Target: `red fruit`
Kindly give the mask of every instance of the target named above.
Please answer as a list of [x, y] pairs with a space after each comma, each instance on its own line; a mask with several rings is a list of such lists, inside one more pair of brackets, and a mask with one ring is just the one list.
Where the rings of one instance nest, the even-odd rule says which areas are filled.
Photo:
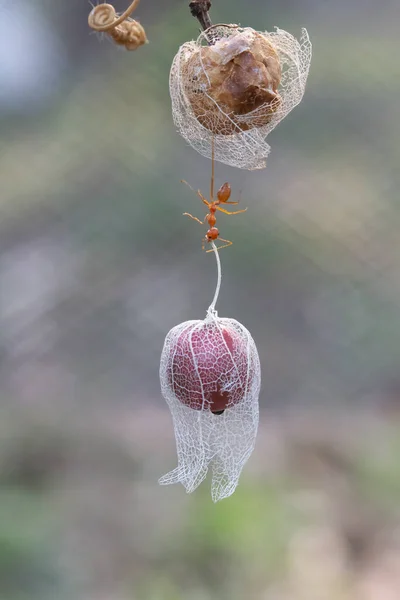
[[191, 323], [171, 339], [167, 370], [168, 380], [171, 391], [180, 402], [196, 410], [209, 409], [214, 413], [219, 413], [243, 400], [249, 385], [248, 378], [253, 376], [253, 367], [249, 372], [248, 365], [249, 357], [247, 338], [232, 326], [227, 326], [221, 320], [208, 322]]

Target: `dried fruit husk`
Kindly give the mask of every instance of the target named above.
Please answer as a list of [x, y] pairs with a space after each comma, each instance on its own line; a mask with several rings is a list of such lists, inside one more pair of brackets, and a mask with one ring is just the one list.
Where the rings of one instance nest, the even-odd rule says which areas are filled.
[[227, 38], [222, 38], [210, 46], [201, 46], [188, 59], [184, 69], [185, 93], [197, 120], [206, 128], [216, 134], [227, 135], [265, 125], [270, 121], [281, 102], [278, 90], [281, 78], [281, 68], [278, 54], [270, 41], [262, 34], [255, 32], [250, 36], [248, 33], [238, 32]]

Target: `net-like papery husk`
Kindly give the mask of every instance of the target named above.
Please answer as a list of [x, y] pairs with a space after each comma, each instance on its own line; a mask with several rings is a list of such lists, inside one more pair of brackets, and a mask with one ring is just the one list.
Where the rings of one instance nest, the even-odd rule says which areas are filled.
[[212, 498], [215, 502], [231, 495], [235, 490], [243, 467], [254, 449], [259, 417], [258, 399], [260, 388], [260, 363], [255, 343], [246, 328], [235, 320], [210, 316], [203, 321], [188, 321], [173, 328], [167, 335], [161, 357], [160, 376], [162, 393], [169, 406], [173, 418], [178, 458], [178, 467], [160, 479], [160, 484], [182, 483], [188, 493], [193, 492], [205, 478], [210, 465], [212, 469]]
[[204, 156], [211, 157], [211, 143], [214, 136], [215, 159], [230, 165], [251, 170], [265, 167], [266, 159], [270, 149], [264, 138], [301, 100], [303, 96], [311, 59], [311, 44], [306, 30], [302, 29], [302, 36], [299, 43], [291, 34], [279, 29], [274, 32], [258, 32], [253, 29], [227, 25], [219, 25], [211, 28], [201, 34], [197, 40], [183, 44], [175, 57], [171, 68], [170, 79], [173, 119], [181, 135], [198, 151]]

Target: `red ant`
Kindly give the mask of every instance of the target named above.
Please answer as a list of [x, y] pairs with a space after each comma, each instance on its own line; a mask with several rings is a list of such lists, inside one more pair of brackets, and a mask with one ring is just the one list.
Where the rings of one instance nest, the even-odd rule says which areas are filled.
[[[196, 192], [204, 204], [208, 207], [209, 211], [203, 222], [189, 213], [183, 213], [183, 215], [187, 216], [203, 225], [207, 221], [209, 228], [202, 242], [202, 248], [204, 251], [204, 246], [206, 242], [211, 243], [218, 239], [226, 243], [218, 248], [218, 250], [229, 246], [233, 244], [233, 242], [219, 237], [219, 231], [216, 226], [216, 212], [217, 210], [228, 215], [233, 215], [246, 212], [248, 208], [232, 212], [220, 207], [220, 204], [238, 205], [238, 201], [229, 201], [231, 194], [231, 187], [228, 182], [224, 183], [217, 192], [217, 199], [214, 201], [214, 142], [212, 145], [212, 170], [210, 192], [210, 202], [203, 195], [200, 190]], [[185, 180], [181, 180], [181, 182], [186, 184], [191, 190], [195, 191]], [[214, 250], [212, 249], [205, 251], [210, 253]]]

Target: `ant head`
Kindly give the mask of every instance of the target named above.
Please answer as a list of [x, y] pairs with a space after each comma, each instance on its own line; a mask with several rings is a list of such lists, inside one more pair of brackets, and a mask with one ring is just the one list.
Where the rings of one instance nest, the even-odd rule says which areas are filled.
[[217, 239], [219, 235], [219, 230], [215, 227], [211, 227], [207, 232], [206, 236], [208, 241], [210, 242]]

